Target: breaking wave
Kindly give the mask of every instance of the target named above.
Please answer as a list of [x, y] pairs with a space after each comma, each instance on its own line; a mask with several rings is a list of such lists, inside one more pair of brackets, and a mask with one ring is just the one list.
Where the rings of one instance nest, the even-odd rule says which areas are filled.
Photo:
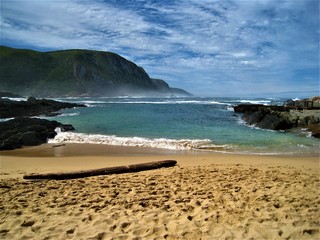
[[185, 104], [206, 105], [225, 105], [229, 106], [233, 105], [229, 102], [225, 101], [218, 101], [210, 99], [211, 100], [197, 99], [184, 99], [160, 98], [162, 99], [154, 98], [128, 98], [122, 97], [124, 98], [98, 98], [94, 99], [78, 98], [56, 98], [53, 100], [59, 101], [63, 101], [77, 103], [84, 104], [89, 107], [104, 104], [165, 104]]
[[49, 139], [48, 143], [79, 143], [102, 144], [120, 146], [144, 147], [153, 148], [157, 148], [175, 150], [198, 150], [219, 151], [223, 151], [230, 150], [233, 148], [228, 145], [216, 145], [212, 143], [209, 139], [176, 139], [158, 138], [150, 139], [152, 138], [134, 137], [120, 137], [113, 135], [87, 134], [82, 133], [66, 132], [62, 132], [58, 127], [55, 132], [59, 133], [53, 139]]
[[19, 98], [3, 97], [5, 99], [7, 99], [13, 101], [27, 101], [27, 98], [23, 97]]
[[222, 105], [232, 105], [229, 103], [227, 103], [215, 101], [208, 101], [190, 100], [174, 100], [156, 101], [150, 101], [140, 100], [136, 101], [132, 99], [126, 100], [128, 99], [121, 101], [107, 101], [104, 103], [115, 104], [165, 104], [192, 104], [209, 105], [213, 104]]
[[81, 114], [79, 112], [75, 112], [73, 113], [65, 113], [59, 114], [59, 117], [64, 117], [77, 116]]
[[243, 103], [258, 104], [268, 105], [273, 101], [269, 100], [241, 100], [238, 102]]

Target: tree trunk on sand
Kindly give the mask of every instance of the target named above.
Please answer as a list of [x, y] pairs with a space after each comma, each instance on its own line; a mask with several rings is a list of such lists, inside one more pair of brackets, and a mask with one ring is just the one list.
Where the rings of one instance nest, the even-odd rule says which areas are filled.
[[120, 166], [89, 170], [70, 172], [51, 173], [43, 174], [34, 174], [26, 175], [22, 178], [29, 180], [42, 180], [46, 179], [55, 180], [59, 180], [72, 179], [103, 175], [126, 173], [136, 172], [161, 168], [164, 167], [171, 167], [176, 165], [177, 161], [173, 160], [162, 160], [164, 161], [159, 161], [137, 164], [130, 165], [124, 166]]

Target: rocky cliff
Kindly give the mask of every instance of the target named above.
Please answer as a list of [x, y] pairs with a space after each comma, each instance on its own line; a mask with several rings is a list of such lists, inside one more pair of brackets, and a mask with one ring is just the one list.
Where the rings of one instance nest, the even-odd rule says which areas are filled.
[[85, 50], [70, 50], [47, 52], [41, 52], [17, 49], [0, 46], [0, 78], [1, 80], [0, 91], [6, 91], [15, 93], [26, 96], [56, 97], [77, 96], [108, 96], [131, 95], [148, 95], [153, 96], [170, 95], [185, 96], [190, 94], [182, 90], [170, 88], [163, 80], [151, 79], [142, 67], [137, 66], [136, 64], [114, 53], [108, 52]]

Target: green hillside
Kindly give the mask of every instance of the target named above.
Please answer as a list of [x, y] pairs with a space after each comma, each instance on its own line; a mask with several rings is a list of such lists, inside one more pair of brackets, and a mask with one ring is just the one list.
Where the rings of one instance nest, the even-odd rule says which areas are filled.
[[0, 46], [0, 91], [12, 92], [26, 96], [32, 95], [42, 97], [75, 96], [108, 96], [131, 95], [188, 95], [188, 93], [180, 89], [172, 89], [163, 80], [151, 79], [145, 71], [134, 63], [114, 53], [108, 52], [85, 50], [70, 50], [47, 52], [39, 52], [30, 50], [18, 49]]

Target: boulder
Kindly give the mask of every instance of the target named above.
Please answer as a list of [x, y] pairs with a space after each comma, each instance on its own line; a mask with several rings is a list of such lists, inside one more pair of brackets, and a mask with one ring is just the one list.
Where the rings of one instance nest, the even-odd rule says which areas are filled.
[[45, 142], [46, 138], [45, 140], [38, 132], [32, 131], [27, 131], [29, 132], [22, 133], [20, 137], [21, 142], [23, 146], [32, 146], [39, 145]]
[[61, 131], [65, 132], [68, 131], [72, 131], [76, 129], [70, 124], [64, 124], [60, 126], [61, 130]]
[[310, 131], [312, 136], [316, 138], [320, 138], [320, 124], [312, 124], [314, 125], [310, 125], [307, 127], [308, 131]]
[[47, 142], [48, 139], [54, 138], [56, 134], [55, 129], [58, 127], [60, 127], [62, 131], [74, 130], [73, 126], [69, 124], [65, 125], [56, 121], [51, 121], [43, 119], [33, 118], [18, 118], [3, 122], [0, 122], [0, 127], [1, 131], [0, 138], [0, 150], [10, 150], [24, 146], [33, 146], [42, 144]]
[[32, 103], [36, 103], [37, 101], [37, 99], [35, 97], [31, 96], [27, 99], [27, 102]]

